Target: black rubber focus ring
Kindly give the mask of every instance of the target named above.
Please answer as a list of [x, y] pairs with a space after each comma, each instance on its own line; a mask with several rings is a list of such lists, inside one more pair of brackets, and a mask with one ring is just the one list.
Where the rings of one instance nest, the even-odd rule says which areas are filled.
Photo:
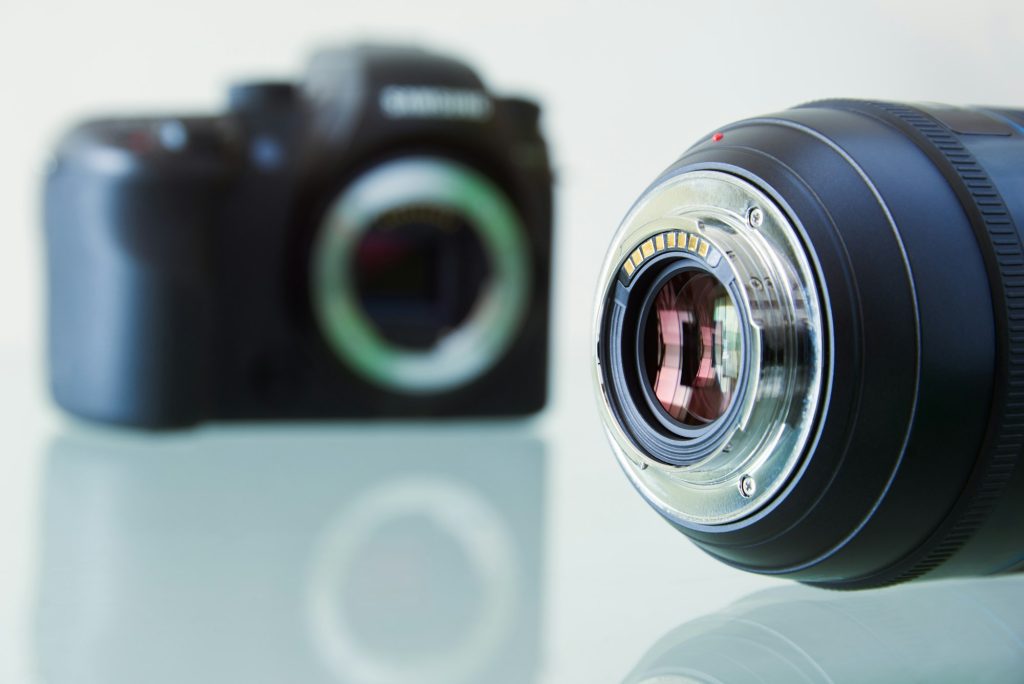
[[932, 161], [955, 192], [974, 230], [988, 273], [996, 330], [996, 365], [990, 417], [982, 447], [968, 481], [948, 515], [928, 539], [896, 567], [885, 571], [885, 576], [874, 576], [839, 588], [895, 583], [917, 578], [936, 569], [956, 554], [987, 519], [1011, 477], [1024, 447], [1024, 251], [1020, 234], [991, 178], [953, 131], [921, 110], [893, 103], [835, 100], [813, 103], [807, 106], [839, 109], [860, 113], [884, 121], [907, 135]]

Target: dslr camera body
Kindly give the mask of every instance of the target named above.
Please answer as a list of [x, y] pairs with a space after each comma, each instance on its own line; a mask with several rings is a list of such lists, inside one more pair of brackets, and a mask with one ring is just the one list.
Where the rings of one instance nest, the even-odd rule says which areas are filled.
[[73, 414], [101, 421], [147, 427], [183, 426], [209, 419], [315, 418], [393, 416], [516, 415], [540, 410], [546, 397], [552, 182], [547, 150], [538, 128], [539, 107], [526, 99], [493, 97], [470, 66], [414, 48], [355, 46], [318, 53], [303, 83], [246, 83], [232, 87], [225, 115], [103, 119], [78, 125], [60, 142], [45, 190], [51, 385], [57, 402]]

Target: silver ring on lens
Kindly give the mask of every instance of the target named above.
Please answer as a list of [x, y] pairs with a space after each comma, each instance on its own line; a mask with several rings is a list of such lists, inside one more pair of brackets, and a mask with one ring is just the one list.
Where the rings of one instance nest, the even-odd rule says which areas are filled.
[[[800, 232], [776, 203], [754, 185], [732, 174], [714, 171], [689, 171], [668, 177], [647, 191], [634, 205], [617, 232], [601, 273], [594, 323], [596, 340], [593, 368], [601, 418], [620, 464], [636, 488], [668, 519], [687, 525], [723, 525], [741, 520], [767, 505], [795, 474], [816, 426], [818, 408], [827, 385], [826, 360], [827, 312], [823, 312], [818, 273]], [[657, 418], [635, 388], [650, 382], [633, 358], [644, 359], [642, 330], [636, 337], [620, 336], [625, 350], [609, 347], [616, 324], [637, 299], [624, 299], [630, 287], [638, 288], [638, 298], [646, 275], [670, 268], [679, 261], [702, 274], [717, 277], [736, 311], [740, 333], [732, 341], [740, 355], [738, 385], [731, 394], [733, 403], [700, 431], [667, 428], [664, 418]], [[693, 451], [693, 459], [669, 462], [652, 454], [657, 444], [668, 444], [677, 452]]]
[[[481, 173], [459, 162], [438, 157], [401, 157], [373, 167], [347, 186], [327, 211], [314, 242], [310, 282], [314, 314], [330, 348], [355, 371], [369, 381], [392, 390], [410, 394], [447, 391], [468, 384], [490, 369], [505, 353], [517, 333], [525, 313], [529, 297], [531, 265], [524, 230], [515, 208], [502, 190]], [[360, 240], [380, 217], [404, 206], [434, 206], [463, 215], [480, 241], [490, 269], [490, 277], [484, 284], [466, 320], [444, 336], [429, 350], [417, 350], [401, 347], [384, 338], [360, 304], [353, 277], [355, 253]]]

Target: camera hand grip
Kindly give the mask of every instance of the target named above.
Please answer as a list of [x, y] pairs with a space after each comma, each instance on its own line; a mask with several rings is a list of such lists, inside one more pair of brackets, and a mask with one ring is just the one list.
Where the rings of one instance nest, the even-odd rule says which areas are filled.
[[228, 170], [225, 157], [214, 144], [213, 121], [153, 121], [93, 123], [78, 128], [64, 140], [46, 185], [45, 212], [49, 282], [49, 352], [53, 393], [59, 404], [71, 412], [91, 419], [147, 427], [158, 427], [196, 423], [205, 413], [207, 365], [211, 344], [210, 239]]

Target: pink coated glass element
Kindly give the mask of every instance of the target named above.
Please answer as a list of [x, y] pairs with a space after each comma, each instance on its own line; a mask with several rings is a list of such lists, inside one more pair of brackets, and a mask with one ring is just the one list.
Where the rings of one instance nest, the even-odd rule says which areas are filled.
[[[668, 414], [678, 421], [691, 426], [705, 425], [721, 417], [730, 406], [738, 381], [742, 340], [736, 307], [727, 290], [715, 276], [703, 271], [686, 271], [672, 278], [657, 294], [645, 334], [655, 338], [646, 340], [648, 377], [658, 401]], [[655, 359], [650, 353], [656, 350]]]

